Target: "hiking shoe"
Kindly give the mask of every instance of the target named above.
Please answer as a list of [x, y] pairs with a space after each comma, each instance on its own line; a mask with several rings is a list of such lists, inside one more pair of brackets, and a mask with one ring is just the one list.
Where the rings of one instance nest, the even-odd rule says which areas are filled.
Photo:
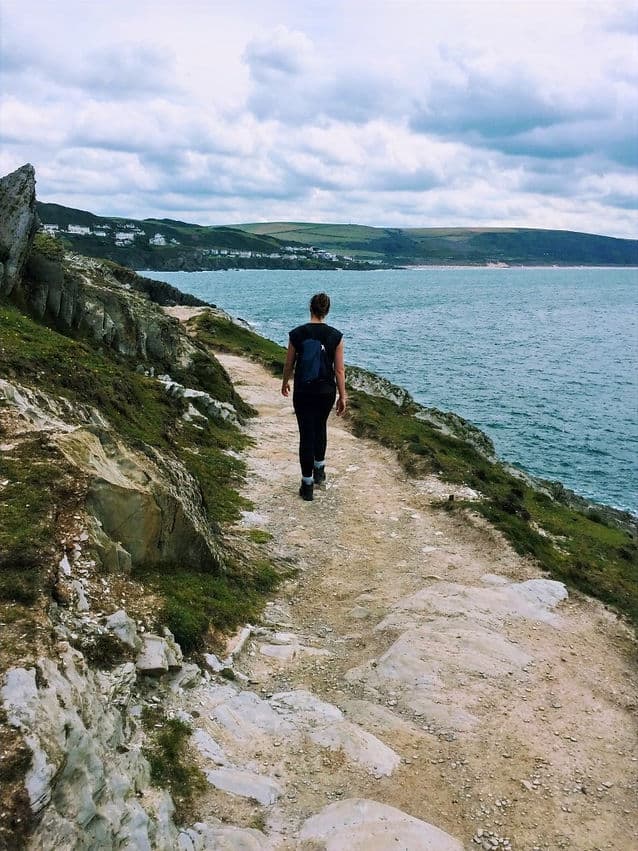
[[313, 471], [313, 475], [314, 483], [318, 485], [324, 483], [326, 478], [325, 469], [324, 467], [314, 467]]
[[313, 484], [307, 484], [302, 481], [299, 491], [299, 495], [306, 501], [312, 501], [314, 497], [313, 492], [314, 489]]

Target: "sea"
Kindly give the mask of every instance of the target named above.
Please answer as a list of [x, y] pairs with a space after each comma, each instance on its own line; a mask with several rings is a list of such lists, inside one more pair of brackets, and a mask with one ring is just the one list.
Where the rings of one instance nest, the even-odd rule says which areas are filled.
[[638, 268], [429, 267], [361, 272], [326, 271], [237, 270], [208, 272], [145, 272], [141, 273], [170, 283], [248, 321], [261, 334], [286, 346], [289, 329], [308, 320], [307, 302], [314, 292], [326, 291], [333, 301], [328, 321], [344, 332], [346, 362], [365, 367], [408, 389], [418, 403], [461, 414], [490, 436], [500, 457], [534, 475], [559, 481], [585, 497], [638, 514]]

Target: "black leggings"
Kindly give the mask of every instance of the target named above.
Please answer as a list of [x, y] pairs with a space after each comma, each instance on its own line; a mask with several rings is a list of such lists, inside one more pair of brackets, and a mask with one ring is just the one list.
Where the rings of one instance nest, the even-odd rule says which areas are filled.
[[293, 405], [298, 423], [300, 437], [299, 454], [302, 476], [310, 478], [313, 474], [314, 461], [323, 461], [325, 457], [327, 438], [327, 419], [336, 399], [336, 387], [331, 393], [308, 393], [294, 392], [293, 397]]

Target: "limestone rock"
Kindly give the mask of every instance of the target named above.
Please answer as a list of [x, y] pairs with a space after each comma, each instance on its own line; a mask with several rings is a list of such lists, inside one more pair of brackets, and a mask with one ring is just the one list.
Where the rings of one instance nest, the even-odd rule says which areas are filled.
[[254, 829], [230, 827], [221, 823], [215, 826], [198, 822], [186, 830], [180, 832], [177, 847], [178, 851], [230, 851], [269, 851], [273, 846], [262, 832]]
[[181, 668], [182, 657], [181, 650], [177, 644], [169, 639], [148, 633], [143, 636], [142, 643], [142, 648], [136, 661], [137, 670], [142, 674], [153, 675], [161, 675], [171, 669]]
[[0, 262], [2, 266], [2, 273], [0, 277], [0, 294], [10, 295], [21, 283], [23, 271], [28, 257], [32, 240], [38, 225], [35, 209], [35, 172], [32, 165], [27, 164], [0, 179]]
[[[132, 450], [108, 432], [78, 428], [71, 432], [56, 435], [56, 442], [65, 457], [91, 478], [86, 503], [101, 528], [103, 549], [105, 535], [114, 542], [118, 542], [135, 563], [182, 563], [187, 566], [208, 569], [222, 564], [220, 549], [203, 509], [200, 492], [193, 479], [178, 461], [149, 448], [148, 455]], [[116, 549], [118, 564], [120, 550]]]
[[225, 666], [214, 653], [204, 654], [205, 662], [209, 669], [215, 673], [219, 673]]
[[321, 842], [326, 851], [387, 851], [392, 848], [403, 848], [412, 851], [463, 851], [462, 843], [433, 825], [415, 818], [395, 808], [370, 800], [353, 798], [331, 804], [305, 821], [300, 833], [300, 839]]
[[266, 776], [242, 769], [227, 767], [222, 767], [205, 771], [209, 783], [219, 789], [239, 796], [254, 799], [264, 806], [272, 805], [281, 794], [281, 788], [275, 781]]
[[135, 740], [135, 725], [131, 726], [128, 711], [136, 681], [134, 666], [130, 663], [107, 671], [94, 672], [87, 667], [81, 654], [67, 646], [60, 649], [59, 661], [43, 658], [31, 669], [12, 668], [6, 673], [0, 694], [10, 724], [20, 730], [33, 755], [25, 780], [32, 809], [40, 816], [29, 846], [33, 848], [72, 848], [81, 851], [109, 851], [114, 848], [152, 849], [177, 847], [177, 831], [169, 817], [173, 806], [166, 793], [158, 793], [153, 807], [147, 809], [137, 794], [150, 785], [149, 767]]
[[135, 623], [127, 614], [124, 610], [118, 610], [106, 618], [105, 626], [111, 632], [124, 644], [137, 652], [141, 651], [142, 641], [137, 634], [137, 628]]

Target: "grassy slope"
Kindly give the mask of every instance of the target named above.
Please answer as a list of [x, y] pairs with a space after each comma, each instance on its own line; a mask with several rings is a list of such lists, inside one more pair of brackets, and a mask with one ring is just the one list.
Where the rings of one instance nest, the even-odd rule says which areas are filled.
[[[410, 405], [401, 408], [388, 400], [351, 390], [350, 419], [355, 434], [372, 438], [396, 450], [405, 469], [413, 475], [435, 472], [447, 481], [466, 484], [480, 491], [486, 498], [480, 502], [462, 503], [457, 501], [443, 505], [448, 510], [468, 510], [480, 512], [502, 532], [518, 553], [532, 556], [555, 577], [614, 606], [638, 625], [638, 549], [635, 538], [625, 530], [606, 524], [599, 512], [575, 510], [528, 486], [510, 474], [500, 463], [491, 463], [466, 442], [447, 436], [429, 424], [416, 418]], [[281, 374], [285, 352], [280, 346], [230, 322], [205, 314], [197, 320], [198, 334], [202, 341], [221, 350], [246, 355], [262, 362], [276, 374]]]
[[638, 265], [638, 241], [565, 231], [515, 228], [379, 228], [348, 224], [330, 224], [273, 222], [243, 224], [238, 226], [250, 233], [275, 236], [279, 239], [294, 241], [339, 252], [386, 259], [390, 262], [475, 263], [498, 262], [545, 264], [553, 263]]
[[[49, 395], [99, 409], [126, 442], [143, 452], [147, 444], [179, 458], [198, 481], [211, 525], [217, 530], [238, 518], [240, 510], [248, 505], [238, 492], [245, 466], [224, 450], [244, 448], [246, 439], [238, 428], [222, 421], [209, 421], [204, 429], [197, 429], [181, 419], [184, 403], [168, 396], [160, 383], [135, 371], [136, 363], [62, 334], [30, 318], [12, 305], [0, 302], [0, 377], [41, 389]], [[0, 599], [30, 605], [51, 591], [49, 570], [56, 539], [58, 515], [81, 498], [74, 475], [44, 436], [37, 436], [0, 455], [0, 479], [10, 483], [0, 490]], [[167, 601], [159, 621], [168, 624], [186, 651], [198, 647], [210, 626], [225, 630], [255, 615], [265, 592], [277, 582], [275, 572], [267, 562], [244, 563], [239, 556], [229, 556], [224, 567], [212, 565], [208, 573], [184, 569], [180, 566], [153, 568], [137, 565], [135, 575], [161, 592]], [[246, 417], [252, 410], [237, 396], [219, 364], [202, 350], [192, 369], [182, 373], [175, 371], [173, 378], [231, 403]]]

